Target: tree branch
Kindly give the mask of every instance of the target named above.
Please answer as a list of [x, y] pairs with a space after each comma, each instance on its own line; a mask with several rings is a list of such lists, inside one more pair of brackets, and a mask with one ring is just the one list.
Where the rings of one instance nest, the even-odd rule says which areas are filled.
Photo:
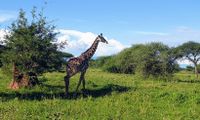
[[197, 57], [197, 63], [200, 59], [200, 56], [198, 59]]
[[197, 62], [188, 56], [185, 57], [187, 57], [189, 61], [193, 62], [195, 64]]

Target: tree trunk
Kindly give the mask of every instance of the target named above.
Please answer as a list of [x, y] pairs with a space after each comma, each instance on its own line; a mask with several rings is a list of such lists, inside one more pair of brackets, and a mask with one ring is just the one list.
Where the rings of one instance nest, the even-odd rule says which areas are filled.
[[198, 77], [198, 73], [197, 64], [195, 64], [194, 68], [195, 66], [195, 72], [197, 79]]
[[37, 77], [37, 75], [33, 73], [29, 73], [25, 74], [20, 73], [20, 72], [17, 68], [16, 64], [14, 62], [13, 67], [13, 79], [9, 85], [9, 88], [15, 90], [17, 90], [23, 87], [30, 87], [34, 86], [39, 83]]

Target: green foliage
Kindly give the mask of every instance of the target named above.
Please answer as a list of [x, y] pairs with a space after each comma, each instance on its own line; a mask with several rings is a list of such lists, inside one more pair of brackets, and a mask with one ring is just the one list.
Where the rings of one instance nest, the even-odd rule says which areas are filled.
[[[0, 120], [11, 120], [26, 119], [33, 120], [37, 119], [40, 120], [59, 119], [66, 120], [64, 119], [102, 120], [106, 119], [115, 120], [132, 120], [143, 119], [154, 120], [167, 119], [171, 120], [184, 119], [200, 119], [200, 88], [199, 79], [195, 79], [194, 74], [186, 73], [176, 73], [177, 80], [167, 82], [163, 80], [157, 81], [150, 79], [143, 80], [136, 75], [106, 73], [99, 69], [89, 69], [86, 75], [86, 86], [87, 90], [84, 96], [80, 90], [77, 98], [66, 99], [63, 95], [65, 90], [64, 83], [62, 80], [65, 73], [52, 72], [43, 74], [43, 77], [40, 77], [40, 81], [43, 81], [40, 86], [36, 86], [30, 89], [21, 89], [17, 91], [8, 90], [6, 86], [10, 79], [0, 71]], [[75, 75], [70, 82], [70, 93], [75, 90], [80, 75]], [[191, 78], [186, 77], [191, 75]]]
[[182, 57], [185, 57], [189, 59], [189, 60], [193, 60], [189, 58], [196, 57], [197, 57], [197, 60], [200, 56], [200, 43], [195, 42], [191, 41], [190, 41], [188, 42], [187, 42], [183, 44], [178, 47], [177, 48], [177, 49], [180, 55], [181, 53]]
[[119, 73], [131, 74], [135, 73], [136, 59], [135, 61], [134, 53], [132, 53], [137, 51], [137, 50], [140, 45], [137, 45], [137, 47], [134, 47], [128, 48], [122, 51], [118, 54], [113, 56], [109, 56], [108, 59], [104, 59], [100, 58], [95, 61], [96, 62], [101, 63], [101, 67], [105, 70], [110, 72]]
[[118, 73], [124, 73], [128, 74], [139, 73], [146, 77], [155, 76], [153, 77], [166, 76], [171, 75], [176, 69], [177, 71], [178, 66], [175, 62], [176, 58], [172, 49], [167, 46], [162, 44], [163, 43], [151, 43], [149, 44], [142, 44], [134, 45], [131, 47], [124, 50], [118, 54], [107, 58], [100, 58], [96, 60], [96, 64], [101, 64], [96, 67], [102, 66], [104, 70], [111, 72]]
[[58, 45], [52, 43], [56, 41], [56, 35], [59, 34], [55, 32], [55, 26], [50, 24], [47, 20], [46, 17], [44, 17], [42, 12], [41, 12], [37, 14], [36, 12], [36, 8], [33, 8], [32, 12], [32, 19], [30, 20], [27, 19], [23, 10], [20, 10], [18, 18], [9, 28], [10, 28], [9, 32], [10, 33], [5, 36], [5, 45], [7, 49], [5, 51], [2, 55], [2, 60], [3, 64], [7, 67], [11, 64], [16, 63], [16, 64], [20, 70], [20, 71], [25, 73], [27, 72], [42, 73], [46, 71], [50, 71], [61, 68], [62, 62], [62, 56], [60, 52], [58, 50]]
[[193, 63], [194, 65], [195, 72], [197, 77], [198, 77], [198, 71], [197, 67], [198, 63], [200, 60], [200, 43], [191, 41], [187, 42], [183, 44], [178, 47], [177, 46], [177, 51], [179, 52], [177, 52], [179, 57], [183, 59], [186, 59]]
[[103, 56], [99, 57], [95, 60], [92, 59], [90, 62], [90, 66], [95, 68], [99, 68], [103, 66], [106, 62], [112, 58], [112, 56]]
[[2, 63], [2, 53], [4, 52], [5, 48], [3, 45], [0, 45], [0, 66], [1, 68], [3, 64]]
[[189, 71], [194, 71], [194, 67], [190, 65], [188, 65], [187, 67], [186, 65], [186, 70]]
[[141, 49], [139, 54], [138, 55], [138, 61], [137, 59], [138, 67], [138, 71], [141, 72], [144, 77], [149, 77], [151, 75], [156, 77], [160, 75], [161, 76], [165, 75], [168, 71], [167, 70], [168, 65], [167, 65], [169, 61], [166, 59], [168, 59], [166, 54], [169, 48], [166, 46], [160, 43], [151, 43], [146, 45], [142, 48]]
[[198, 64], [197, 67], [198, 73], [200, 73], [200, 64]]
[[60, 52], [61, 56], [65, 59], [72, 57], [73, 57], [73, 55], [69, 53], [64, 52]]

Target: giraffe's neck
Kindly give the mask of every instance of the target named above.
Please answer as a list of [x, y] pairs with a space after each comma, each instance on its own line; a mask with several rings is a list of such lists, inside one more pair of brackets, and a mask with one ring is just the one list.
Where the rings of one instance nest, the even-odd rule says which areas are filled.
[[80, 55], [82, 56], [86, 59], [91, 59], [91, 58], [94, 54], [95, 53], [99, 43], [99, 40], [96, 39], [90, 48]]

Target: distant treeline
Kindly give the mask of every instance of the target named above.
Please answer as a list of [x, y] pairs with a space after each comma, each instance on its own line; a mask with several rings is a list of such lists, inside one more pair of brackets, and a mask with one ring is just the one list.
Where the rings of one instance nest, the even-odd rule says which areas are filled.
[[[165, 77], [170, 76], [174, 73], [180, 70], [179, 63], [178, 65], [177, 60], [183, 59], [187, 59], [193, 63], [194, 63], [194, 67], [190, 67], [190, 71], [192, 68], [195, 72], [198, 65], [199, 64], [197, 64], [200, 58], [200, 44], [195, 42], [190, 41], [190, 42], [185, 43], [175, 48], [170, 48], [169, 46], [162, 44], [164, 43], [155, 42], [147, 44], [140, 44], [132, 45], [132, 47], [124, 49], [124, 50], [117, 54], [112, 56], [99, 57], [91, 62], [91, 66], [94, 67], [101, 68], [106, 71], [116, 73], [134, 74], [136, 73], [140, 74], [145, 77], [151, 77], [149, 76], [160, 77]], [[198, 75], [198, 72], [195, 73]]]

